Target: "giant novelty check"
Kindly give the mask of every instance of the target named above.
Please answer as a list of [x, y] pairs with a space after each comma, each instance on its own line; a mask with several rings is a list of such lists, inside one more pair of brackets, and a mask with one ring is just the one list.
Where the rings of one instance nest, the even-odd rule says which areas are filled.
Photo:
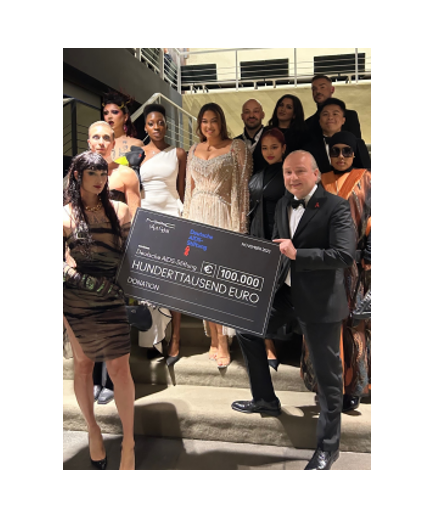
[[126, 245], [126, 250], [118, 270], [117, 279], [126, 296], [145, 301], [243, 331], [259, 335], [265, 335], [271, 309], [280, 260], [280, 252], [277, 244], [208, 225], [139, 208], [136, 213]]

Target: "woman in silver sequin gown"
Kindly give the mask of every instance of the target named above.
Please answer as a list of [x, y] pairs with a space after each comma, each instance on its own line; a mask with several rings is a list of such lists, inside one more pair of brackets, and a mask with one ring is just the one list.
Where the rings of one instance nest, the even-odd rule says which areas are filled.
[[[252, 158], [243, 140], [229, 138], [224, 114], [220, 106], [214, 103], [208, 103], [201, 108], [197, 121], [197, 132], [201, 142], [192, 146], [188, 154], [185, 195], [183, 217], [188, 219], [241, 233], [247, 233], [247, 214], [249, 206], [248, 182], [252, 172]], [[208, 358], [216, 360], [219, 368], [226, 368], [230, 363], [229, 338], [235, 334], [233, 330], [212, 322], [205, 321], [205, 332], [212, 339]]]

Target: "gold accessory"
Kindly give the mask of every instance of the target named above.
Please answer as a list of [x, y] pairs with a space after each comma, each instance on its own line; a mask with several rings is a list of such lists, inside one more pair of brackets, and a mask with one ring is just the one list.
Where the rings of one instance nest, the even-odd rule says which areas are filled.
[[94, 212], [99, 211], [102, 207], [102, 201], [100, 197], [97, 205], [92, 207], [88, 206], [85, 206], [85, 210], [87, 211]]
[[[125, 103], [120, 104], [122, 105], [118, 105], [120, 111], [121, 110], [124, 108], [125, 108]], [[102, 103], [102, 106], [104, 107], [108, 104]], [[110, 104], [114, 102], [109, 102], [111, 103], [107, 103]]]

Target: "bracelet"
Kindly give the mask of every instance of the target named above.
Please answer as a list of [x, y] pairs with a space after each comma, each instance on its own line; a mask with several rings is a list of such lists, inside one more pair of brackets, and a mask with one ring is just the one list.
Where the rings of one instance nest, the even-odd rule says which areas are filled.
[[93, 291], [97, 283], [96, 279], [93, 277], [88, 275], [84, 275], [85, 277], [84, 288], [90, 291]]
[[76, 274], [77, 274], [75, 270], [71, 267], [66, 264], [64, 264], [63, 269], [63, 282], [70, 280], [68, 279], [73, 279]]

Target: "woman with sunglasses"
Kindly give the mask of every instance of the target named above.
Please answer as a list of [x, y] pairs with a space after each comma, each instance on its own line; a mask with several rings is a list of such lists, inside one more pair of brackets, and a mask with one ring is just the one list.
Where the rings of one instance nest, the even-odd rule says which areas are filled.
[[[108, 164], [101, 155], [88, 151], [74, 157], [68, 172], [67, 202], [63, 209], [63, 241], [64, 251], [63, 274], [63, 306], [64, 320], [74, 359], [74, 389], [77, 401], [87, 424], [91, 465], [102, 470], [107, 469], [107, 457], [100, 428], [95, 420], [92, 373], [95, 362], [106, 362], [108, 371], [114, 385], [114, 397], [123, 429], [122, 451], [119, 470], [135, 470], [134, 441], [134, 407], [135, 389], [130, 370], [129, 360], [130, 352], [130, 331], [123, 294], [114, 280], [130, 227], [131, 217], [128, 206], [123, 202], [110, 200], [108, 185]], [[66, 263], [65, 258], [68, 251], [74, 262]]]
[[[322, 175], [331, 171], [331, 161], [329, 151], [330, 148], [329, 143], [333, 135], [342, 131], [342, 128], [346, 120], [346, 107], [343, 101], [333, 97], [327, 99], [320, 105], [318, 110], [319, 116], [319, 124], [321, 129], [321, 133], [314, 130], [310, 130], [310, 140], [301, 148], [310, 152], [314, 157]], [[357, 139], [357, 152], [356, 150], [354, 165], [360, 168], [371, 168], [371, 162], [368, 150], [363, 139]]]
[[[353, 315], [359, 299], [364, 297], [367, 292], [371, 290], [371, 172], [367, 169], [354, 167], [354, 160], [357, 152], [359, 140], [351, 132], [341, 131], [332, 136], [329, 142], [329, 149], [332, 168], [330, 172], [322, 175], [322, 184], [327, 191], [349, 200], [352, 215], [357, 234], [357, 245], [356, 260], [352, 267], [346, 270], [345, 282], [349, 303], [350, 315], [343, 323], [340, 350], [344, 372], [344, 384], [343, 411], [355, 410], [359, 405], [361, 397], [368, 395], [370, 388], [370, 372], [371, 318], [358, 320]], [[302, 366], [302, 371], [304, 375], [304, 381], [310, 390], [314, 390], [315, 380], [305, 345]]]

